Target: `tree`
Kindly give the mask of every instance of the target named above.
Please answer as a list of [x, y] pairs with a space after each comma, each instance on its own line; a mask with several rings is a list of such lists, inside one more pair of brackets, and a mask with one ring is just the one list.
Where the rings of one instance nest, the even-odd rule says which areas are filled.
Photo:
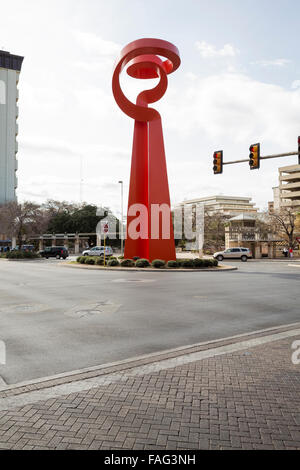
[[61, 202], [53, 200], [49, 200], [46, 204], [43, 205], [43, 209], [48, 213], [49, 219], [49, 223], [47, 229], [49, 233], [96, 233], [97, 226], [99, 222], [110, 214], [112, 214], [109, 208], [99, 208], [95, 205], [91, 204], [74, 204], [63, 201]]
[[213, 252], [218, 251], [224, 249], [225, 245], [225, 226], [230, 217], [221, 212], [212, 212], [205, 208], [204, 227], [204, 251]]
[[44, 212], [40, 206], [31, 202], [27, 201], [22, 203], [13, 202], [0, 206], [0, 232], [8, 235], [17, 239], [17, 244], [21, 247], [23, 243], [27, 241], [30, 236], [44, 232], [49, 222], [48, 214]]
[[277, 211], [272, 211], [270, 214], [270, 218], [276, 232], [286, 238], [290, 248], [294, 248], [296, 244], [296, 238], [295, 234], [297, 215], [291, 208], [287, 207], [283, 207]]

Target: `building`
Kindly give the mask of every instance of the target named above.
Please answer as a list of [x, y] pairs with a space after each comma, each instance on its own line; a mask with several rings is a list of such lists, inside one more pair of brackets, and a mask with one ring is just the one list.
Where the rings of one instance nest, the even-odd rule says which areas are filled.
[[220, 195], [216, 196], [212, 196], [206, 197], [190, 200], [185, 201], [180, 204], [181, 207], [188, 206], [195, 206], [199, 204], [203, 204], [208, 213], [212, 214], [218, 212], [232, 217], [240, 214], [245, 213], [256, 214], [258, 210], [252, 202], [251, 203], [252, 199], [248, 197], [239, 197], [225, 196]]
[[228, 223], [225, 228], [225, 248], [227, 249], [239, 247], [249, 248], [252, 252], [254, 258], [258, 259], [264, 257], [274, 258], [282, 256], [282, 250], [286, 244], [286, 242], [273, 233], [272, 229], [264, 228], [258, 226], [258, 218], [250, 214], [241, 214], [228, 220]]
[[[298, 164], [279, 168], [279, 204], [280, 208], [288, 208], [295, 209], [295, 211], [300, 211], [300, 165]], [[275, 201], [275, 194], [274, 196], [274, 203]]]
[[[238, 197], [218, 195], [214, 196], [211, 196], [184, 201], [175, 208], [175, 212], [178, 211], [184, 213], [191, 210], [193, 215], [193, 230], [195, 234], [196, 241], [192, 240], [185, 240], [185, 250], [199, 251], [201, 254], [203, 249], [208, 242], [208, 238], [207, 231], [205, 231], [205, 217], [216, 214], [229, 218], [246, 213], [256, 215], [258, 210], [252, 202], [252, 199], [248, 197]], [[197, 221], [196, 215], [196, 208], [200, 206], [204, 206], [204, 218]], [[222, 244], [224, 247], [224, 238]]]
[[20, 72], [22, 67], [23, 57], [13, 55], [8, 52], [0, 50], [0, 204], [2, 204], [16, 200], [16, 195], [17, 181], [16, 172], [18, 168], [16, 155], [18, 151], [18, 144], [17, 140], [18, 130], [18, 126], [17, 121], [19, 112], [17, 103], [19, 98], [18, 85]]
[[280, 190], [279, 186], [271, 188], [273, 189], [273, 201], [272, 201], [268, 203], [269, 209], [269, 213], [271, 213], [275, 211], [279, 211], [280, 209]]

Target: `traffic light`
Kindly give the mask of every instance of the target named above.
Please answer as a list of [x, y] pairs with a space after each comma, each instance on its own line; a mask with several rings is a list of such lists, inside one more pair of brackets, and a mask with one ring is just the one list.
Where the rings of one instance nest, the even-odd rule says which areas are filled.
[[298, 138], [298, 163], [300, 166], [300, 135]]
[[251, 170], [258, 169], [260, 168], [260, 144], [258, 143], [259, 144], [254, 144], [250, 146], [249, 164]]
[[214, 164], [213, 171], [214, 169], [214, 174], [222, 174], [223, 172], [223, 151], [219, 151], [214, 153], [214, 161], [213, 159]]

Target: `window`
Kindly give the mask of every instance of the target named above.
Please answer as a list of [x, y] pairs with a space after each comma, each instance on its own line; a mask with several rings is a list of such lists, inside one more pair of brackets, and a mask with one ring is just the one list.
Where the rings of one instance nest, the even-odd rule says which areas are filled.
[[241, 251], [240, 249], [236, 248], [232, 249], [233, 254], [234, 253], [237, 253]]
[[0, 80], [0, 104], [4, 104], [5, 106], [6, 102], [6, 85], [4, 81], [2, 80]]

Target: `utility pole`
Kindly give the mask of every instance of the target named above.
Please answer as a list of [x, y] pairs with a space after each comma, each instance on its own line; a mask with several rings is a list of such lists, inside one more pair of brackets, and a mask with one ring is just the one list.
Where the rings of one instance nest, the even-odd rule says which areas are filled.
[[80, 201], [81, 205], [83, 201], [83, 158], [84, 157], [80, 156]]
[[121, 186], [121, 254], [123, 257], [124, 251], [124, 233], [123, 216], [123, 208], [124, 210], [123, 201], [123, 181], [119, 181], [119, 183]]

